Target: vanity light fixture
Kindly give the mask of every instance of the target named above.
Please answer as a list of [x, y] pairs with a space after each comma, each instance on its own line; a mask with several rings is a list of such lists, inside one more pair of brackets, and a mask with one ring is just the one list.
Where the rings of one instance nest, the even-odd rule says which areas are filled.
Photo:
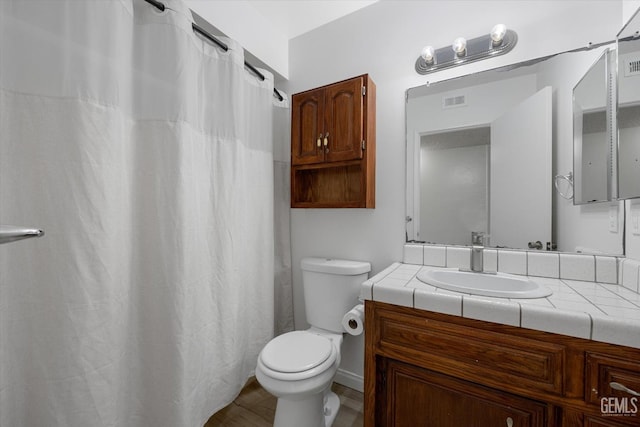
[[456, 38], [451, 46], [440, 48], [436, 50], [431, 46], [426, 46], [422, 51], [415, 64], [416, 72], [423, 75], [439, 70], [504, 54], [512, 50], [515, 46], [517, 42], [517, 35], [514, 31], [509, 29], [503, 24], [499, 24], [494, 26], [489, 34], [468, 40], [462, 37]]
[[425, 46], [421, 52], [421, 56], [426, 65], [433, 65], [434, 61], [435, 49], [431, 46]]
[[498, 24], [493, 27], [491, 31], [490, 36], [492, 40], [492, 46], [500, 46], [502, 43], [506, 34], [507, 30], [506, 26], [503, 24]]
[[466, 53], [466, 47], [467, 43], [466, 39], [462, 37], [457, 37], [454, 41], [452, 45], [452, 48], [456, 56], [456, 57], [461, 58], [459, 57], [464, 57]]

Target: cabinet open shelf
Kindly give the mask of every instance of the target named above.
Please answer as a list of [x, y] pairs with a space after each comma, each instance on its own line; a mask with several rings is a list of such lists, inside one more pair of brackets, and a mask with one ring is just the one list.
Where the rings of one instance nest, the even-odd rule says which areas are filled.
[[341, 207], [363, 208], [368, 207], [366, 201], [366, 186], [364, 181], [361, 162], [347, 162], [330, 166], [324, 165], [312, 165], [293, 168], [292, 185], [292, 207], [336, 208]]

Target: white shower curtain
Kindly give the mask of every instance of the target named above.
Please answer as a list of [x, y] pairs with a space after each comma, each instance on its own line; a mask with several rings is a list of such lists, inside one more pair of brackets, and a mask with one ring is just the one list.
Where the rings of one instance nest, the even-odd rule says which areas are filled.
[[162, 0], [167, 7], [163, 13], [142, 0], [83, 1], [71, 0], [4, 0], [0, 2], [0, 223], [43, 227], [46, 236], [0, 246], [0, 427], [201, 426], [207, 418], [234, 398], [255, 367], [257, 354], [273, 333], [274, 318], [273, 113], [272, 98], [273, 78], [261, 81], [243, 68], [243, 49], [230, 39], [227, 53], [192, 32], [190, 11], [178, 0]]
[[274, 229], [275, 239], [274, 288], [275, 322], [274, 326], [276, 335], [294, 330], [291, 250], [290, 229], [290, 141], [291, 117], [289, 101], [286, 97], [281, 101], [274, 101], [274, 124], [273, 128], [274, 148], [274, 204], [275, 220]]

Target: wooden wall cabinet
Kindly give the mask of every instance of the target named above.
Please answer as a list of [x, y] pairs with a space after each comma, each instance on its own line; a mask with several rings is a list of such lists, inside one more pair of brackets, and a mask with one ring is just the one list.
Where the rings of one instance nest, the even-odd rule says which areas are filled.
[[[633, 395], [610, 388], [610, 381], [619, 382], [636, 391], [640, 385], [640, 350], [554, 334], [452, 316], [377, 302], [367, 301], [365, 329], [365, 427], [427, 426], [431, 427], [488, 426], [522, 427], [624, 427], [640, 425], [640, 413], [631, 403]], [[626, 414], [607, 414], [601, 403], [602, 398], [612, 398], [628, 402]], [[640, 401], [636, 397], [635, 403], [640, 411]]]
[[296, 208], [375, 208], [375, 124], [376, 88], [374, 82], [365, 74], [348, 80], [296, 94], [292, 96], [291, 152], [291, 207]]

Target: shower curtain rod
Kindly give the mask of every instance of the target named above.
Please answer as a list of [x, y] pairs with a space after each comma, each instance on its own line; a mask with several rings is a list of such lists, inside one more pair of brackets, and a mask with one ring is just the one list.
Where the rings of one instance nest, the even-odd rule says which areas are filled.
[[[226, 52], [227, 52], [229, 48], [226, 44], [219, 40], [201, 27], [194, 23], [192, 23], [192, 27], [193, 31], [201, 35], [219, 47]], [[244, 61], [244, 65], [262, 81], [265, 81], [265, 76], [258, 70], [252, 65], [246, 61]], [[157, 0], [143, 0], [152, 5], [161, 11], [165, 11], [165, 5], [161, 2]], [[283, 97], [274, 86], [273, 92], [273, 96], [277, 98], [279, 101], [283, 101]]]

